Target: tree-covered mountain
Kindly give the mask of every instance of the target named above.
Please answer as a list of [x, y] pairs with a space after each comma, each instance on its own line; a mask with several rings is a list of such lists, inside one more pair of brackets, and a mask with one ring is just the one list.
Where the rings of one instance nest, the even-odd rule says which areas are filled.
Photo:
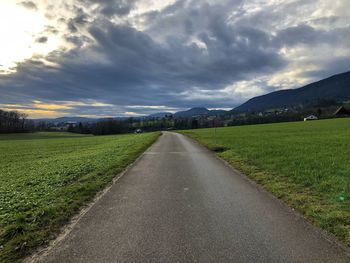
[[350, 100], [350, 71], [340, 74], [318, 81], [297, 89], [283, 90], [274, 92], [261, 96], [256, 97], [249, 100], [240, 106], [234, 109], [235, 111], [244, 112], [258, 111], [286, 107], [291, 107], [301, 105], [309, 105], [316, 104], [323, 101], [343, 101]]
[[210, 110], [206, 108], [202, 107], [196, 107], [185, 111], [180, 111], [175, 113], [174, 116], [176, 118], [188, 118], [202, 116], [208, 116], [221, 115], [227, 113], [227, 111], [221, 110]]
[[180, 117], [182, 118], [198, 116], [204, 116], [209, 114], [210, 112], [209, 110], [203, 107], [196, 107], [185, 111], [180, 111], [175, 113], [174, 115], [176, 118]]

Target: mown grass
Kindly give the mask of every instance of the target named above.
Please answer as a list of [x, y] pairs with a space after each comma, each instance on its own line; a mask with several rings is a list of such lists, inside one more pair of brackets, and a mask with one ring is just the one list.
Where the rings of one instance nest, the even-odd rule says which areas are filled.
[[61, 226], [85, 203], [93, 198], [98, 191], [102, 189], [120, 172], [131, 163], [148, 147], [155, 141], [160, 133], [154, 133], [135, 135], [103, 136], [98, 137], [90, 136], [82, 136], [66, 133], [38, 133], [34, 134], [20, 134], [0, 135], [0, 262], [13, 262], [20, 259], [37, 247], [45, 244], [59, 232]]
[[218, 128], [216, 132], [216, 141], [214, 137], [214, 129], [204, 129], [181, 131], [202, 143], [210, 149], [216, 151], [218, 155], [240, 170], [274, 194], [302, 213], [317, 225], [335, 234], [338, 238], [349, 246], [350, 242], [350, 119], [338, 119], [309, 122], [303, 122]]

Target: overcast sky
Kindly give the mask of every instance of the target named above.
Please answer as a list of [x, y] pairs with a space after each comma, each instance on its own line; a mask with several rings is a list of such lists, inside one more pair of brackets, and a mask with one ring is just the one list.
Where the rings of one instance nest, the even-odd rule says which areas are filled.
[[35, 0], [30, 1], [0, 0], [0, 108], [22, 110], [34, 118], [65, 116], [130, 116], [165, 111], [172, 111], [199, 106], [211, 108], [233, 108], [252, 97], [280, 89], [295, 88], [319, 79], [350, 70], [350, 10], [349, 0], [152, 0]]

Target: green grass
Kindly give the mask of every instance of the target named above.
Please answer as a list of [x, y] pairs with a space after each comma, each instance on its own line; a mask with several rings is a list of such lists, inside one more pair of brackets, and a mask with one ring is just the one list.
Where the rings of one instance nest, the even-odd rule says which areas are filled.
[[214, 129], [204, 129], [181, 131], [197, 140], [214, 151], [221, 157], [274, 194], [302, 213], [317, 225], [335, 234], [338, 238], [349, 246], [350, 242], [350, 119], [337, 119], [308, 122], [287, 123], [218, 128], [216, 142], [214, 138]]
[[85, 135], [72, 133], [64, 132], [38, 132], [34, 133], [28, 133], [0, 134], [0, 141], [3, 140], [24, 140], [41, 139], [68, 138], [84, 137], [93, 136], [91, 135]]
[[97, 137], [77, 135], [68, 133], [37, 133], [33, 134], [20, 134], [0, 135], [0, 262], [13, 262], [32, 252], [34, 248], [45, 244], [59, 232], [61, 226], [67, 222], [72, 215], [77, 212], [82, 205], [93, 198], [98, 191], [102, 189], [120, 172], [131, 163], [148, 147], [155, 141], [160, 133], [152, 133], [136, 135], [102, 136]]

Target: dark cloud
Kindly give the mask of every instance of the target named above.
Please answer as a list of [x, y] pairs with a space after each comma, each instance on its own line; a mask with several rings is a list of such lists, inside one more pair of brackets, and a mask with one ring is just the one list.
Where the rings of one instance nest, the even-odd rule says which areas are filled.
[[[76, 33], [78, 32], [78, 28], [83, 27], [87, 24], [89, 23], [89, 16], [82, 8], [75, 6], [73, 6], [73, 8], [75, 15], [74, 17], [69, 19], [67, 24], [68, 28], [71, 33]], [[63, 22], [65, 22], [65, 19], [63, 19]]]
[[286, 44], [292, 46], [301, 43], [306, 44], [310, 44], [315, 43], [319, 37], [321, 33], [321, 32], [307, 25], [297, 25], [299, 26], [295, 26], [284, 29], [278, 32], [278, 34], [276, 38], [277, 41], [281, 42], [281, 44]]
[[102, 0], [104, 1], [96, 0], [81, 0], [85, 5], [90, 6], [94, 4], [98, 4], [98, 9], [97, 9], [101, 14], [106, 16], [111, 17], [115, 15], [119, 16], [123, 16], [128, 15], [133, 8], [135, 4], [136, 0]]
[[44, 36], [37, 38], [36, 41], [38, 43], [47, 43], [48, 39], [48, 37]]
[[19, 4], [21, 5], [28, 9], [34, 10], [38, 10], [38, 9], [35, 3], [31, 1], [24, 1]]
[[45, 26], [45, 32], [50, 33], [48, 34], [53, 34], [55, 35], [59, 33], [59, 29], [58, 31], [55, 27], [51, 26]]

